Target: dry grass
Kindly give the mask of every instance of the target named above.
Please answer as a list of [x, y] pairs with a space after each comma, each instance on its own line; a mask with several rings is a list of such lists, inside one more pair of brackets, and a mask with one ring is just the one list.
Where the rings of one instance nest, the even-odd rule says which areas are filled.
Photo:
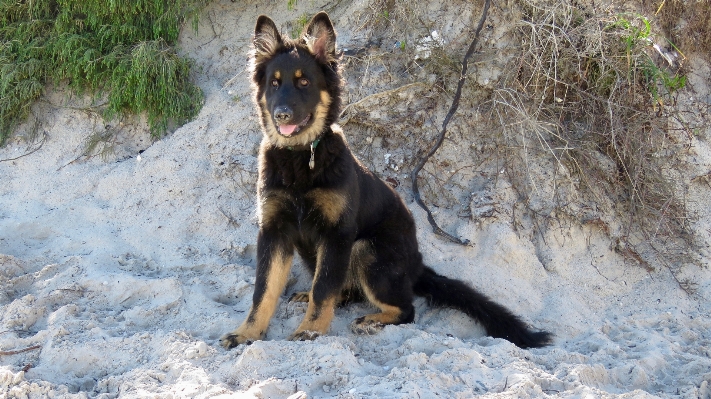
[[688, 53], [695, 52], [700, 52], [708, 55], [711, 51], [711, 9], [711, 0], [697, 0], [693, 1], [681, 0], [658, 0], [648, 3], [648, 12], [654, 13], [671, 42]]
[[[517, 64], [492, 93], [491, 119], [501, 128], [500, 148], [520, 197], [527, 202], [539, 189], [536, 182], [552, 187], [552, 206], [543, 214], [566, 213], [583, 221], [617, 220], [617, 226], [601, 223], [621, 253], [647, 266], [672, 259], [684, 263], [691, 242], [688, 232], [688, 217], [678, 155], [687, 149], [691, 140], [691, 132], [683, 124], [675, 107], [677, 91], [685, 86], [685, 79], [679, 70], [683, 55], [676, 56], [664, 37], [655, 33], [653, 21], [643, 15], [575, 6], [564, 0], [534, 3], [522, 0], [525, 18], [518, 29], [524, 45]], [[547, 177], [545, 182], [534, 174], [529, 164], [534, 158], [539, 161], [543, 153], [555, 175]]]

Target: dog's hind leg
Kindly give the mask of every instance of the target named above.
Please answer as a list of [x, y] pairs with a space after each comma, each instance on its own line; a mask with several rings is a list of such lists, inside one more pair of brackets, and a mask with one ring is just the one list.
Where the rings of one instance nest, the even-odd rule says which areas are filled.
[[374, 304], [380, 309], [380, 313], [375, 313], [360, 317], [354, 320], [351, 324], [350, 328], [354, 333], [362, 335], [366, 334], [371, 335], [376, 333], [383, 329], [387, 324], [398, 324], [409, 323], [414, 320], [414, 308], [412, 303], [398, 305], [392, 305], [379, 301], [375, 298], [371, 298], [369, 294], [369, 301]]
[[386, 324], [400, 324], [412, 322], [414, 318], [412, 284], [406, 271], [407, 266], [402, 259], [376, 259], [375, 251], [370, 242], [366, 241], [359, 241], [354, 249], [360, 252], [358, 261], [351, 265], [357, 268], [361, 290], [370, 303], [379, 308], [380, 312], [367, 315], [354, 320], [351, 324], [351, 330], [357, 334], [373, 334], [379, 332]]

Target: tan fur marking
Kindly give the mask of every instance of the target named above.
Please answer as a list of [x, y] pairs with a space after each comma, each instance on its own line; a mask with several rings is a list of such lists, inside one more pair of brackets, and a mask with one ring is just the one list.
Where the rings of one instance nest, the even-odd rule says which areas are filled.
[[351, 267], [359, 273], [365, 268], [371, 264], [376, 260], [371, 243], [367, 240], [357, 240], [353, 245], [350, 260]]
[[304, 318], [302, 322], [292, 335], [291, 339], [297, 338], [302, 333], [306, 331], [319, 333], [319, 335], [323, 335], [327, 333], [334, 315], [335, 311], [336, 298], [330, 298], [323, 302], [322, 306], [318, 307], [314, 304], [312, 291], [309, 296], [309, 304]]
[[289, 196], [284, 192], [279, 190], [269, 190], [263, 193], [260, 193], [258, 203], [258, 220], [260, 226], [267, 226], [272, 222], [274, 218], [286, 205], [286, 201], [290, 200]]
[[322, 335], [327, 333], [334, 315], [337, 297], [328, 298], [319, 306], [313, 301], [313, 285], [318, 280], [326, 254], [326, 247], [320, 244], [317, 250], [316, 269], [313, 279], [312, 288], [308, 295], [308, 305], [306, 313], [300, 325], [290, 337], [289, 340], [312, 339], [316, 336]]
[[300, 302], [305, 303], [309, 302], [309, 292], [297, 292], [292, 295], [290, 299], [291, 302]]
[[312, 288], [309, 294], [312, 300], [313, 285], [317, 280], [322, 270], [324, 261], [326, 254], [326, 248], [323, 244], [319, 244], [317, 249], [316, 264], [316, 269], [312, 281]]
[[274, 78], [277, 79], [281, 79], [281, 72], [278, 70], [274, 72]]
[[338, 190], [334, 190], [317, 188], [308, 192], [305, 196], [313, 201], [315, 206], [329, 223], [336, 224], [345, 210], [347, 205], [347, 199], [345, 195]]
[[280, 295], [284, 290], [288, 277], [293, 257], [293, 255], [284, 255], [280, 253], [274, 253], [267, 280], [267, 287], [261, 302], [256, 310], [252, 307], [249, 314], [255, 316], [251, 322], [248, 317], [232, 334], [237, 336], [237, 342], [243, 343], [249, 340], [258, 340], [263, 338], [265, 334], [270, 321], [276, 309]]
[[[367, 283], [365, 276], [365, 270], [360, 269], [359, 278], [360, 276], [360, 286], [367, 299], [374, 305], [379, 308], [382, 312], [366, 315], [364, 318], [365, 322], [371, 321], [383, 324], [393, 324], [399, 321], [401, 314], [401, 309], [395, 306], [389, 305], [379, 301]], [[371, 251], [369, 254], [372, 258], [371, 262], [375, 260]], [[367, 250], [372, 251], [370, 247]]]
[[398, 322], [402, 313], [400, 309], [396, 307], [380, 303], [375, 305], [381, 309], [381, 312], [379, 313], [370, 314], [365, 316], [365, 321], [368, 322], [368, 321], [375, 322], [383, 324], [393, 324]]
[[[309, 297], [310, 293], [308, 292], [297, 292], [292, 295], [289, 299], [290, 302], [307, 303], [310, 301]], [[337, 306], [343, 302], [346, 298], [343, 291], [337, 296], [336, 300], [336, 304]]]
[[303, 76], [302, 71], [301, 69], [297, 69], [294, 74], [295, 78], [301, 78]]
[[358, 240], [353, 245], [349, 262], [348, 272], [346, 282], [344, 289], [359, 289], [361, 282], [361, 276], [363, 271], [376, 260], [370, 241], [366, 240]]

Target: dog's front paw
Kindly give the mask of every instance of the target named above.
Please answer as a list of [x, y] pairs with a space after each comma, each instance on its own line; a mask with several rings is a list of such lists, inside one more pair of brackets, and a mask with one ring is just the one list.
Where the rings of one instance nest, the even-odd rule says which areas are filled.
[[220, 343], [224, 348], [228, 350], [238, 346], [242, 344], [250, 345], [254, 340], [242, 335], [235, 333], [229, 333], [220, 338]]
[[316, 331], [307, 330], [303, 330], [305, 331], [298, 331], [292, 334], [289, 338], [289, 340], [294, 341], [308, 341], [313, 340], [320, 336], [322, 334]]
[[361, 335], [373, 335], [379, 333], [385, 326], [385, 324], [379, 322], [368, 318], [367, 316], [363, 316], [354, 320], [350, 326], [351, 331], [356, 334]]

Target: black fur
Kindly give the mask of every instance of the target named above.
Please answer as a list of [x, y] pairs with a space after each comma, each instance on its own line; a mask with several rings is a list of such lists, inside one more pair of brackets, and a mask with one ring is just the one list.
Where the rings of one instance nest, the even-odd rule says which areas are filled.
[[[265, 16], [259, 17], [255, 31], [253, 62], [253, 80], [257, 105], [265, 135], [261, 146], [258, 190], [260, 230], [257, 240], [258, 267], [252, 308], [245, 322], [236, 330], [222, 338], [223, 345], [228, 348], [264, 337], [268, 323], [285, 284], [294, 251], [299, 254], [314, 277], [311, 292], [294, 294], [294, 299], [309, 302], [305, 318], [290, 339], [311, 339], [328, 331], [335, 305], [365, 297], [381, 311], [356, 319], [351, 326], [355, 333], [375, 333], [386, 324], [410, 323], [414, 320], [413, 295], [426, 296], [433, 305], [453, 307], [480, 321], [489, 335], [506, 339], [521, 347], [540, 347], [552, 341], [550, 333], [531, 331], [518, 317], [463, 282], [439, 275], [424, 265], [418, 247], [414, 220], [408, 209], [394, 190], [364, 167], [354, 158], [339, 127], [334, 124], [339, 112], [342, 86], [335, 44], [335, 32], [327, 15], [319, 12], [309, 23], [300, 39], [292, 40], [279, 34], [275, 24]], [[283, 135], [282, 125], [292, 126]]]
[[504, 307], [496, 303], [464, 282], [439, 275], [427, 266], [424, 270], [414, 287], [415, 295], [426, 297], [431, 305], [451, 307], [462, 311], [482, 324], [490, 336], [505, 339], [523, 348], [538, 347], [548, 344], [552, 338], [551, 334], [544, 331], [534, 332], [529, 330], [524, 322]]

